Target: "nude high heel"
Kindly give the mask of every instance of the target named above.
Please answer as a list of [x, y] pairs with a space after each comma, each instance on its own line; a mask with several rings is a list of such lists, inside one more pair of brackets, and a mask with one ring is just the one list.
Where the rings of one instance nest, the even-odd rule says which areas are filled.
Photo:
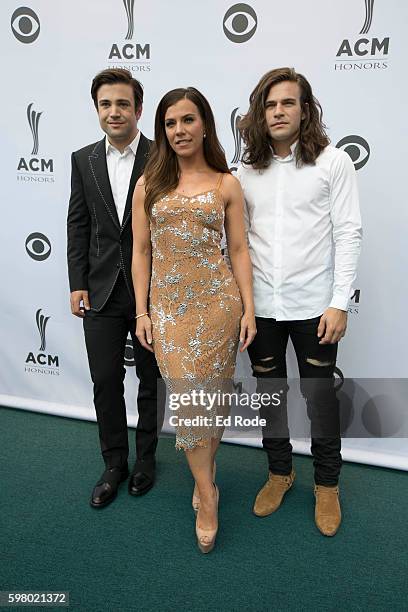
[[[202, 529], [198, 527], [198, 514], [197, 512], [196, 525], [196, 531], [197, 543], [200, 550], [204, 555], [212, 551], [215, 545], [215, 542], [218, 529], [218, 523], [216, 528], [211, 530], [206, 529]], [[215, 488], [216, 498], [217, 520], [218, 518], [219, 491], [219, 490], [215, 483], [213, 483]]]
[[[200, 507], [200, 496], [195, 493], [196, 489], [196, 484], [194, 487], [192, 499], [192, 506], [195, 513], [197, 513]], [[216, 464], [214, 460], [213, 473], [213, 481], [215, 481], [216, 471]]]

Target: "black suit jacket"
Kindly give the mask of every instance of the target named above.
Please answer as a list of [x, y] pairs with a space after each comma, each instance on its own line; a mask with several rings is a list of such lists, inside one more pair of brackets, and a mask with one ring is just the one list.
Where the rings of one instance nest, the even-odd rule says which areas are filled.
[[87, 146], [72, 154], [71, 194], [70, 198], [67, 225], [67, 247], [70, 290], [88, 290], [92, 310], [98, 311], [102, 309], [109, 297], [119, 274], [122, 270], [131, 299], [135, 300], [131, 272], [132, 246], [132, 229], [131, 225], [132, 197], [136, 182], [143, 172], [151, 142], [141, 133], [131, 176], [122, 225], [120, 224], [110, 185], [106, 158], [105, 139]]

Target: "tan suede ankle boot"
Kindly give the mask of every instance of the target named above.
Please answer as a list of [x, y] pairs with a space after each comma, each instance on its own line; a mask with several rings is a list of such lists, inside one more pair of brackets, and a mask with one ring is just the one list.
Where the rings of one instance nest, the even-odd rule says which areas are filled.
[[316, 525], [323, 535], [330, 536], [334, 536], [341, 524], [341, 512], [339, 500], [339, 490], [338, 486], [334, 487], [330, 487], [319, 485], [315, 485], [314, 492], [316, 500], [315, 507], [315, 521]]
[[274, 474], [270, 472], [268, 480], [257, 495], [253, 509], [253, 511], [256, 516], [263, 517], [275, 512], [281, 505], [284, 495], [291, 487], [295, 478], [295, 473], [293, 468], [291, 474], [286, 476]]

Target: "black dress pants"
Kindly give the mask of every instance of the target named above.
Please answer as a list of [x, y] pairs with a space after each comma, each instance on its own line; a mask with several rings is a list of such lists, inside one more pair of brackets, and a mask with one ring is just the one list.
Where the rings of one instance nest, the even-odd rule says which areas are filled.
[[90, 371], [94, 389], [94, 403], [96, 411], [102, 455], [107, 468], [127, 465], [129, 451], [125, 400], [124, 399], [124, 379], [125, 375], [124, 360], [127, 336], [130, 331], [133, 343], [136, 372], [139, 379], [139, 385], [137, 403], [139, 416], [136, 431], [136, 451], [137, 463], [145, 472], [150, 473], [154, 470], [155, 453], [158, 439], [158, 429], [161, 425], [158, 421], [157, 390], [157, 380], [160, 374], [154, 355], [141, 346], [135, 335], [135, 309], [126, 286], [122, 273], [120, 273], [114, 288], [107, 302], [101, 311], [86, 311], [83, 323]]
[[307, 411], [311, 424], [311, 451], [314, 459], [315, 481], [317, 485], [332, 486], [337, 485], [342, 463], [339, 414], [339, 405], [334, 386], [334, 370], [336, 362], [338, 344], [320, 345], [317, 333], [320, 317], [307, 320], [287, 321], [279, 321], [269, 318], [256, 317], [257, 335], [248, 349], [254, 375], [257, 379], [257, 392], [273, 394], [279, 392], [281, 400], [280, 407], [264, 407], [260, 409], [260, 417], [266, 420], [266, 425], [263, 429], [263, 447], [267, 453], [270, 471], [276, 474], [289, 475], [292, 468], [292, 448], [289, 438], [287, 411], [287, 377], [286, 354], [288, 339], [292, 341], [296, 354], [299, 372], [301, 390], [307, 405]]

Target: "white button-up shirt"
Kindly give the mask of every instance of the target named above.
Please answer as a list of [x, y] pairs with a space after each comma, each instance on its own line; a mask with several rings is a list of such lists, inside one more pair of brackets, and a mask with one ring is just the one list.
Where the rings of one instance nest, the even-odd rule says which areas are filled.
[[244, 165], [240, 167], [237, 174], [244, 192], [247, 235], [253, 268], [255, 312], [257, 316], [282, 320], [304, 320], [320, 316], [329, 306], [346, 311], [354, 280], [361, 246], [362, 231], [355, 169], [347, 153], [332, 146], [327, 146], [317, 159], [315, 164], [297, 167], [294, 153], [296, 142], [291, 148], [291, 154], [285, 158], [275, 156], [267, 169], [259, 171]]
[[125, 149], [123, 154], [111, 144], [106, 137], [105, 139], [106, 149], [106, 154], [108, 173], [115, 205], [117, 210], [119, 221], [122, 224], [129, 186], [137, 149], [140, 139], [140, 132], [139, 130], [135, 138]]

